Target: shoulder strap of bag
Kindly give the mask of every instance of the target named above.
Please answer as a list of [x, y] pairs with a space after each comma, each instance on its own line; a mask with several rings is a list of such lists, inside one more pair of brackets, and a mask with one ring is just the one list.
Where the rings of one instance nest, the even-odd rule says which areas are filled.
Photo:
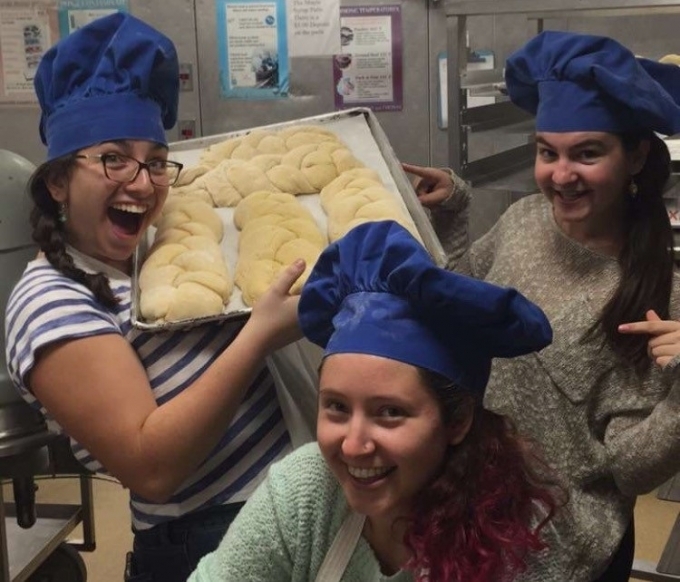
[[365, 516], [352, 511], [345, 519], [341, 527], [335, 537], [315, 578], [315, 582], [340, 582], [343, 574], [350, 560], [363, 529]]

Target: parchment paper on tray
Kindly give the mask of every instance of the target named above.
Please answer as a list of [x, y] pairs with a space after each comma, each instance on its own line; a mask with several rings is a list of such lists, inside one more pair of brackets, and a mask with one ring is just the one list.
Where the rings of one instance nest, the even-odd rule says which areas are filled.
[[[184, 164], [186, 169], [197, 166], [205, 148], [228, 139], [242, 137], [256, 129], [277, 131], [302, 125], [319, 125], [333, 132], [351, 151], [354, 156], [367, 167], [376, 171], [384, 185], [393, 195], [412, 220], [423, 243], [437, 264], [444, 265], [446, 261], [445, 254], [428, 218], [416, 196], [387, 138], [371, 109], [358, 108], [335, 113], [305, 118], [288, 122], [179, 142], [171, 144], [171, 158]], [[133, 271], [131, 316], [133, 325], [137, 328], [152, 331], [165, 331], [192, 327], [209, 321], [224, 320], [242, 320], [250, 314], [250, 308], [244, 303], [240, 289], [236, 286], [222, 314], [212, 316], [178, 321], [149, 322], [142, 319], [139, 306], [139, 274], [143, 259], [153, 240], [155, 230], [151, 229], [136, 251]], [[215, 208], [224, 223], [224, 236], [221, 246], [227, 264], [232, 274], [235, 274], [238, 255], [238, 231], [234, 224], [234, 208]], [[327, 216], [321, 206], [319, 194], [296, 195], [297, 200], [311, 213], [322, 232], [328, 232]]]

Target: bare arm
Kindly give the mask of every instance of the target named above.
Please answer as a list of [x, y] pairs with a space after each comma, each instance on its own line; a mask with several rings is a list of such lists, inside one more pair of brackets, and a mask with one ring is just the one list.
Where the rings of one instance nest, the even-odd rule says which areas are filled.
[[167, 499], [206, 457], [226, 430], [239, 406], [243, 396], [268, 353], [300, 337], [297, 325], [297, 297], [288, 296], [288, 291], [305, 266], [297, 264], [288, 268], [255, 307], [248, 322], [232, 343], [194, 383], [177, 396], [160, 406], [156, 403], [145, 371], [134, 350], [123, 337], [111, 334], [56, 343], [41, 352], [29, 378], [32, 391], [70, 436], [80, 443], [127, 487], [146, 499], [161, 502]]

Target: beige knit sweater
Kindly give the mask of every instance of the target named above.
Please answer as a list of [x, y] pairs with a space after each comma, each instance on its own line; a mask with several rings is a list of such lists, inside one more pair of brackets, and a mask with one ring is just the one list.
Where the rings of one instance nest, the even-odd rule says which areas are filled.
[[[450, 256], [463, 258], [454, 261], [456, 270], [499, 284], [516, 288], [544, 309], [554, 329], [554, 342], [542, 352], [510, 360], [495, 360], [484, 403], [491, 409], [511, 416], [523, 431], [542, 444], [545, 457], [566, 484], [570, 497], [568, 505], [546, 534], [551, 549], [535, 559], [521, 582], [591, 581], [604, 571], [632, 516], [636, 496], [657, 487], [680, 470], [680, 381], [677, 358], [663, 370], [654, 365], [643, 379], [636, 378], [631, 369], [620, 366], [609, 348], [582, 344], [579, 340], [592, 324], [621, 277], [617, 260], [595, 253], [562, 234], [555, 224], [549, 202], [541, 195], [533, 195], [513, 204], [486, 235], [472, 245], [465, 255], [459, 245], [468, 238], [460, 233], [461, 223], [446, 219], [451, 210], [441, 209], [434, 223]], [[680, 278], [675, 277], [670, 316], [680, 317]], [[461, 190], [458, 209], [467, 205], [468, 193]]]

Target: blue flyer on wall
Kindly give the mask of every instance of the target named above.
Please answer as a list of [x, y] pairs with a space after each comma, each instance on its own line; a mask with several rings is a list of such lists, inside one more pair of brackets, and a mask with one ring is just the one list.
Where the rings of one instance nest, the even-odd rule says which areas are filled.
[[96, 19], [118, 11], [129, 12], [128, 0], [60, 0], [58, 6], [59, 31], [62, 38], [81, 27]]
[[226, 98], [261, 99], [271, 99], [287, 97], [289, 85], [287, 33], [285, 0], [218, 0], [217, 9], [217, 31], [220, 73], [220, 87], [221, 95]]

